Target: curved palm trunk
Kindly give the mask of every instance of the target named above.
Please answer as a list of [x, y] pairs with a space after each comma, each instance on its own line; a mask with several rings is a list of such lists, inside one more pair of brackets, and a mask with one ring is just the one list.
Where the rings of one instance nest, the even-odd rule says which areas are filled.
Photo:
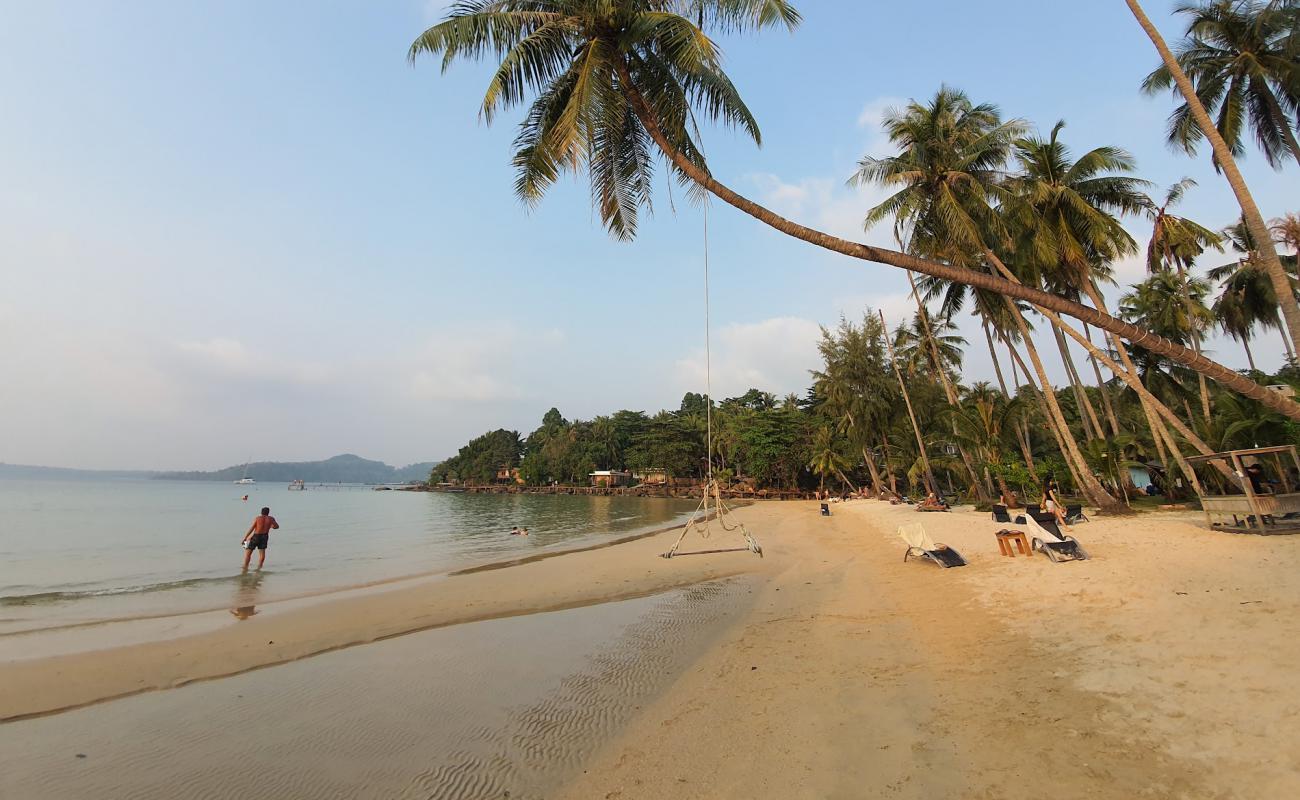
[[[1028, 326], [1019, 309], [1010, 298], [1005, 298], [1019, 329], [1034, 368], [1038, 375], [1043, 395], [1056, 424], [1060, 430], [1060, 437], [1064, 445], [1067, 461], [1074, 463], [1080, 478], [1079, 488], [1087, 499], [1103, 513], [1124, 513], [1128, 510], [1126, 505], [1113, 498], [1096, 479], [1083, 458], [1073, 434], [1069, 429], [1058, 403], [1049, 378], [1037, 351], [1031, 340]], [[990, 252], [986, 252], [986, 257], [997, 258]]]
[[1258, 372], [1249, 343], [1249, 336], [1245, 334], [1242, 338], [1243, 346], [1245, 350], [1248, 361], [1249, 367], [1252, 372]]
[[[935, 368], [939, 374], [949, 406], [953, 408], [959, 407], [958, 397], [941, 359], [939, 350], [929, 323], [927, 311], [920, 298], [912, 272], [906, 271], [912, 294], [917, 306], [925, 337], [930, 349]], [[988, 503], [992, 501], [991, 492], [981, 483], [970, 456], [962, 445], [957, 443], [959, 454], [980, 503]], [[952, 420], [952, 429], [955, 440], [957, 432], [956, 422]]]
[[[982, 316], [982, 325], [998, 382], [1003, 396], [1008, 402], [1011, 398], [1001, 369], [1000, 361], [994, 344], [987, 317]], [[1013, 423], [1017, 440], [1023, 456], [1028, 467], [1033, 471], [1034, 465], [1031, 449], [1027, 438], [1021, 426], [1017, 423]]]
[[1121, 430], [1110, 394], [1101, 373], [1100, 367], [1091, 347], [1091, 338], [1089, 326], [1084, 325], [1084, 334], [1089, 345], [1084, 347], [1089, 351], [1089, 360], [1093, 368], [1099, 392], [1102, 399], [1104, 410], [1113, 433], [1118, 436]]
[[1058, 325], [1052, 324], [1052, 331], [1077, 405], [1082, 426], [1087, 440], [1104, 438], [1104, 432], [1097, 417], [1095, 410], [1086, 396], [1082, 388], [1082, 384], [1063, 336]]
[[1268, 390], [1222, 365], [1147, 331], [1071, 300], [985, 273], [906, 255], [899, 252], [845, 240], [791, 221], [748, 199], [713, 178], [710, 174], [677, 151], [659, 128], [652, 111], [635, 86], [625, 63], [618, 63], [620, 81], [638, 119], [663, 153], [685, 175], [723, 201], [778, 231], [828, 250], [855, 258], [910, 270], [1021, 300], [1065, 314], [1142, 345], [1153, 352], [1199, 372], [1231, 389], [1300, 422], [1300, 404]]
[[880, 492], [883, 488], [879, 473], [875, 464], [874, 459], [865, 445], [862, 445], [862, 451], [863, 457], [871, 478], [873, 491], [878, 496]]
[[[1003, 339], [1013, 360], [1013, 366], [1018, 364], [1025, 377], [1025, 384], [1030, 388], [1038, 403], [1046, 425], [1057, 445], [1072, 479], [1074, 487], [1082, 487], [1082, 480], [1074, 462], [1069, 456], [1061, 430], [1046, 401], [1045, 394], [1034, 381], [1029, 368], [1012, 345], [1008, 337], [1004, 335]], [[1032, 347], [1031, 343], [1026, 347]]]
[[[1017, 396], [1022, 386], [1017, 370], [1018, 366], [1023, 368], [1023, 364], [1015, 350], [1008, 336], [1003, 332], [999, 330], [997, 334], [1007, 348], [1010, 359], [1013, 384], [1017, 387]], [[1022, 418], [1019, 425], [1020, 437], [1024, 441], [1023, 451], [1026, 456], [1026, 462], [1031, 472], [1035, 471], [1036, 467], [1032, 457], [1032, 440], [1028, 419]], [[1037, 394], [1036, 387], [1032, 387], [1032, 381], [1028, 381], [1040, 405], [1040, 409], [1044, 416], [1048, 416], [1045, 403]], [[1027, 380], [1028, 378], [1028, 369], [1023, 369]]]
[[[1172, 422], [1176, 430], [1203, 456], [1214, 452], [1169, 409], [1143, 386], [1135, 372], [1121, 367], [1098, 349], [1087, 339], [1057, 317], [1057, 321], [1063, 331], [1082, 345], [1094, 358], [1102, 360], [1112, 372], [1132, 388], [1138, 396], [1148, 420], [1155, 445], [1162, 455], [1165, 450], [1169, 450], [1180, 469], [1199, 494], [1202, 490], [1196, 475], [1160, 419], [1153, 415], [1153, 411]], [[1218, 462], [1212, 462], [1227, 476], [1227, 470]], [[1051, 318], [1057, 316], [1050, 312], [1044, 312]]]
[[1273, 285], [1286, 325], [1286, 330], [1292, 345], [1300, 347], [1300, 308], [1290, 281], [1282, 265], [1272, 241], [1268, 227], [1246, 184], [1229, 147], [1218, 131], [1195, 91], [1195, 87], [1181, 67], [1162, 36], [1144, 12], [1138, 0], [1124, 0], [1134, 16], [1152, 42], [1186, 102], [1193, 118], [1210, 143], [1216, 160], [1232, 189], [1243, 212], [1243, 219], [1251, 235], [1255, 239], [1261, 259]]

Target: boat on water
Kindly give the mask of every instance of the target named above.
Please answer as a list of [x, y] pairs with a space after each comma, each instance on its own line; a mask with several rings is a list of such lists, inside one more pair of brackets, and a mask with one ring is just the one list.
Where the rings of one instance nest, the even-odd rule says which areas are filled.
[[295, 480], [290, 483], [287, 488], [290, 491], [305, 491], [305, 481], [301, 480]]
[[233, 482], [236, 485], [252, 485], [256, 483], [256, 481], [248, 476], [248, 463], [246, 463], [244, 468], [243, 477]]

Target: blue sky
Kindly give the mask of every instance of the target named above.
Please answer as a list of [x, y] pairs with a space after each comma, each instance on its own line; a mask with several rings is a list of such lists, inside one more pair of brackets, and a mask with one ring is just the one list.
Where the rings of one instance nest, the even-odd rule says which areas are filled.
[[[527, 212], [513, 197], [509, 147], [518, 112], [486, 128], [476, 116], [489, 65], [460, 65], [443, 77], [434, 62], [406, 63], [406, 47], [440, 13], [436, 2], [25, 3], [0, 0], [0, 105], [6, 113], [0, 133], [0, 461], [97, 467], [200, 468], [261, 459], [309, 459], [349, 451], [395, 463], [438, 459], [491, 426], [532, 430], [552, 404], [572, 418], [626, 408], [675, 407], [684, 391], [702, 389], [701, 210], [664, 191], [633, 244], [608, 240], [589, 205], [585, 181], [563, 180], [538, 209]], [[1182, 211], [1216, 228], [1235, 218], [1234, 198], [1207, 163], [1168, 151], [1162, 136], [1170, 99], [1142, 97], [1136, 88], [1157, 58], [1120, 0], [895, 3], [804, 0], [799, 31], [723, 40], [728, 69], [764, 128], [762, 149], [723, 129], [704, 132], [714, 172], [733, 187], [802, 221], [844, 235], [887, 243], [887, 229], [861, 234], [859, 220], [881, 193], [843, 186], [862, 154], [887, 152], [876, 125], [882, 109], [950, 83], [1046, 130], [1062, 117], [1075, 150], [1116, 143], [1137, 155], [1141, 175], [1162, 187], [1188, 174], [1200, 180]], [[879, 306], [896, 322], [908, 309], [903, 273], [817, 251], [715, 203], [711, 210], [715, 395], [738, 394], [751, 385], [779, 393], [802, 390], [815, 360], [817, 326]], [[1277, 174], [1252, 153], [1242, 165], [1267, 217], [1295, 209], [1295, 168]], [[976, 326], [962, 322], [969, 339], [967, 380], [993, 378]], [[1254, 347], [1262, 367], [1281, 362], [1280, 337], [1266, 332]], [[1149, 0], [1148, 10], [1168, 34], [1178, 33], [1166, 0]], [[1230, 366], [1245, 366], [1241, 347], [1225, 339], [1210, 346]], [[1118, 267], [1123, 283], [1141, 278], [1137, 260]], [[1129, 228], [1145, 244], [1145, 224], [1134, 219]]]

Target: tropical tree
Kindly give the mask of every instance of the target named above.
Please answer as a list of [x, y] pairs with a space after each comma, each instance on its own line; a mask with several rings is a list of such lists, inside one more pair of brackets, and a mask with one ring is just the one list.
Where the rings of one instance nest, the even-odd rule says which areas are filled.
[[1300, 253], [1300, 213], [1292, 212], [1272, 221], [1270, 228], [1275, 242], [1289, 249], [1294, 253]]
[[[1256, 368], [1249, 344], [1256, 326], [1281, 331], [1288, 359], [1294, 360], [1295, 356], [1279, 315], [1277, 298], [1272, 284], [1262, 267], [1256, 240], [1242, 221], [1224, 228], [1221, 235], [1240, 256], [1236, 261], [1209, 270], [1206, 275], [1212, 280], [1221, 281], [1221, 291], [1213, 309], [1221, 328], [1233, 338], [1243, 343], [1252, 371]], [[1290, 279], [1294, 283], [1295, 257], [1289, 257], [1287, 265], [1291, 274]]]
[[963, 357], [962, 347], [968, 342], [957, 331], [957, 327], [949, 318], [929, 316], [928, 325], [918, 313], [907, 323], [898, 325], [894, 333], [894, 346], [898, 354], [900, 365], [909, 376], [921, 375], [938, 376], [941, 369], [949, 378], [954, 374], [960, 374]]
[[[864, 225], [871, 226], [892, 217], [897, 238], [907, 240], [910, 251], [958, 265], [967, 272], [982, 271], [1002, 263], [992, 249], [1005, 247], [1011, 237], [993, 201], [1004, 193], [1005, 165], [1014, 141], [1026, 130], [1020, 121], [1003, 122], [995, 105], [973, 103], [963, 92], [945, 86], [925, 105], [912, 100], [906, 107], [888, 112], [883, 121], [884, 130], [899, 151], [895, 156], [863, 158], [851, 183], [879, 183], [894, 193], [868, 212]], [[1077, 471], [1085, 464], [1052, 390], [1045, 369], [1028, 334], [1028, 326], [1013, 299], [1003, 297], [1038, 374], [1054, 434]], [[1103, 508], [1121, 508], [1084, 469], [1081, 481], [1089, 500]]]
[[[1143, 191], [1147, 183], [1129, 175], [1136, 167], [1132, 155], [1112, 145], [1095, 148], [1075, 159], [1059, 136], [1066, 123], [1058, 122], [1046, 139], [1027, 135], [1015, 142], [1014, 155], [1019, 171], [1006, 182], [1009, 194], [1003, 205], [1011, 221], [1015, 245], [1010, 257], [1025, 282], [1042, 283], [1048, 290], [1071, 296], [1087, 295], [1096, 308], [1107, 311], [1098, 283], [1110, 280], [1112, 262], [1137, 251], [1137, 244], [1119, 222], [1118, 216], [1140, 212], [1150, 204]], [[1080, 386], [1081, 382], [1059, 327], [1053, 325], [1053, 332], [1082, 412], [1087, 410], [1097, 436], [1104, 435], [1095, 413]]]
[[[1242, 211], [1243, 222], [1257, 241], [1267, 242], [1260, 250], [1260, 262], [1274, 287], [1285, 323], [1285, 330], [1293, 348], [1300, 348], [1300, 305], [1290, 291], [1290, 282], [1276, 251], [1268, 240], [1268, 227], [1237, 165], [1232, 148], [1216, 126], [1199, 96], [1194, 82], [1142, 8], [1139, 0], [1124, 0], [1158, 52], [1171, 81], [1186, 104], [1190, 117], [1211, 145], [1216, 166], [1223, 174], [1232, 189]], [[1300, 13], [1295, 10], [1292, 0], [1269, 2], [1270, 9], [1283, 11], [1292, 31], [1286, 35], [1286, 53], [1293, 58], [1298, 53], [1294, 28]], [[1254, 398], [1253, 392], [1245, 395]]]
[[[1191, 80], [1201, 105], [1216, 116], [1216, 128], [1235, 156], [1244, 155], [1243, 133], [1247, 124], [1252, 129], [1256, 143], [1270, 165], [1280, 167], [1284, 160], [1293, 159], [1300, 163], [1300, 143], [1296, 140], [1295, 119], [1300, 107], [1300, 63], [1288, 49], [1288, 37], [1294, 35], [1294, 4], [1253, 0], [1204, 0], [1179, 4], [1175, 12], [1188, 18], [1186, 37], [1174, 50], [1177, 62]], [[1170, 115], [1168, 135], [1170, 143], [1193, 154], [1204, 135], [1195, 122], [1189, 104], [1185, 101]], [[1147, 93], [1175, 90], [1171, 71], [1163, 65], [1151, 73], [1142, 84]]]
[[812, 444], [812, 457], [807, 466], [819, 479], [819, 491], [825, 490], [825, 480], [828, 475], [843, 477], [843, 472], [848, 466], [848, 461], [842, 454], [837, 447], [831, 427], [821, 427], [815, 432]]
[[877, 494], [883, 487], [877, 464], [876, 451], [883, 445], [882, 453], [889, 449], [885, 438], [898, 398], [898, 389], [890, 375], [885, 352], [884, 327], [879, 317], [867, 310], [860, 326], [842, 319], [834, 332], [823, 328], [818, 348], [824, 363], [823, 370], [812, 371], [814, 395], [819, 399], [819, 410], [826, 414], [860, 451]]
[[730, 124], [758, 143], [761, 139], [757, 122], [722, 69], [720, 52], [705, 30], [724, 33], [798, 24], [801, 16], [787, 0], [459, 0], [445, 19], [418, 36], [408, 52], [412, 59], [427, 54], [441, 57], [444, 70], [460, 58], [477, 59], [493, 53], [499, 60], [480, 109], [488, 123], [500, 112], [534, 98], [515, 141], [516, 191], [526, 203], [536, 203], [563, 172], [588, 173], [593, 201], [611, 235], [625, 240], [635, 235], [639, 213], [650, 206], [655, 145], [679, 180], [694, 189], [705, 191], [781, 232], [835, 252], [976, 286], [1052, 309], [1129, 339], [1146, 336], [1148, 346], [1171, 358], [1206, 371], [1208, 376], [1300, 420], [1300, 406], [1225, 368], [1097, 310], [994, 275], [844, 240], [790, 221], [731, 190], [713, 177], [698, 144], [694, 125], [700, 120]]

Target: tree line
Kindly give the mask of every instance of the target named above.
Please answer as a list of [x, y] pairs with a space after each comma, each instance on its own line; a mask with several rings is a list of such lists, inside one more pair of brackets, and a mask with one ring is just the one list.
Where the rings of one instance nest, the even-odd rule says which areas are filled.
[[[444, 64], [494, 53], [502, 60], [482, 103], [484, 118], [533, 99], [516, 141], [517, 193], [535, 203], [564, 170], [587, 172], [595, 205], [612, 236], [633, 239], [639, 212], [649, 206], [655, 155], [699, 197], [707, 193], [787, 235], [840, 254], [906, 269], [919, 307], [913, 333], [933, 372], [913, 379], [921, 396], [907, 415], [925, 483], [938, 489], [926, 436], [925, 385], [934, 383], [945, 408], [936, 416], [962, 484], [986, 500], [996, 459], [990, 447], [963, 440], [1022, 394], [1008, 387], [995, 351], [1001, 401], [969, 408], [971, 392], [950, 369], [952, 343], [940, 340], [955, 315], [969, 309], [980, 317], [989, 349], [1006, 348], [1016, 387], [1030, 387], [1028, 402], [1004, 421], [1026, 470], [1033, 468], [1035, 414], [1076, 489], [1091, 503], [1109, 511], [1122, 509], [1123, 475], [1108, 484], [1089, 450], [1131, 440], [1197, 486], [1186, 453], [1209, 453], [1226, 439], [1216, 405], [1258, 410], [1258, 425], [1275, 416], [1300, 422], [1300, 403], [1263, 385], [1269, 376], [1226, 368], [1204, 353], [1203, 338], [1216, 325], [1247, 346], [1262, 329], [1278, 328], [1291, 358], [1300, 342], [1294, 256], [1296, 217], [1283, 217], [1271, 230], [1235, 165], [1249, 134], [1270, 165], [1280, 169], [1300, 162], [1295, 133], [1300, 107], [1300, 4], [1295, 0], [1203, 0], [1178, 7], [1188, 27], [1171, 49], [1135, 0], [1124, 0], [1160, 55], [1160, 64], [1140, 85], [1148, 93], [1172, 92], [1179, 104], [1170, 117], [1166, 138], [1192, 155], [1205, 142], [1240, 206], [1242, 218], [1224, 233], [1174, 213], [1192, 182], [1181, 181], [1154, 200], [1126, 150], [1106, 143], [1074, 156], [1058, 122], [1047, 135], [951, 87], [888, 114], [883, 125], [897, 153], [863, 160], [850, 181], [883, 185], [893, 194], [866, 214], [867, 224], [891, 223], [897, 250], [843, 240], [779, 216], [727, 187], [710, 172], [693, 128], [697, 119], [723, 122], [760, 141], [758, 124], [721, 66], [721, 56], [706, 31], [729, 33], [800, 24], [800, 13], [786, 0], [614, 0], [610, 2], [500, 0], [460, 4], [413, 43], [410, 55], [439, 54]], [[1147, 278], [1111, 311], [1100, 288], [1113, 281], [1113, 264], [1139, 249], [1122, 225], [1124, 217], [1145, 217], [1152, 226]], [[1064, 392], [1054, 388], [1030, 331], [1046, 326], [1069, 378]], [[1231, 246], [1240, 256], [1208, 277], [1221, 283], [1218, 297], [1206, 307], [1212, 288], [1194, 273], [1205, 253]], [[1096, 381], [1089, 388], [1069, 351], [1068, 340], [1085, 349]], [[841, 420], [824, 436], [828, 454], [847, 437]], [[888, 467], [888, 456], [863, 456], [863, 467]], [[833, 414], [813, 398], [804, 413]], [[874, 341], [869, 319], [852, 328]], [[910, 446], [897, 436], [881, 449]]]

